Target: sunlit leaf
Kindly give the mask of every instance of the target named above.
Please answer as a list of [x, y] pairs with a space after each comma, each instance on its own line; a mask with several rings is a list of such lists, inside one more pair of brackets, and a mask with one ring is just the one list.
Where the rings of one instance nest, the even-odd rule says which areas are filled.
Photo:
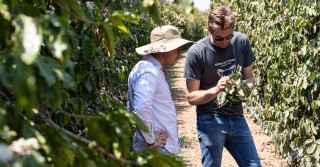
[[139, 24], [138, 20], [139, 18], [140, 17], [136, 15], [128, 12], [126, 11], [116, 11], [112, 13], [112, 17], [118, 17], [123, 20], [131, 23], [138, 24]]
[[126, 27], [123, 23], [119, 16], [113, 16], [110, 18], [110, 22], [122, 31], [126, 33], [129, 33], [128, 29]]
[[42, 42], [42, 31], [40, 27], [38, 27], [38, 23], [36, 19], [24, 15], [19, 15], [13, 22], [14, 27], [15, 25], [15, 32], [13, 37], [15, 40], [16, 44], [16, 48], [15, 48], [17, 56], [18, 55], [20, 55], [23, 62], [29, 65], [33, 64], [33, 63], [38, 55], [40, 50], [40, 46]]
[[64, 42], [62, 35], [60, 34], [52, 41], [53, 43], [54, 55], [57, 59], [62, 60], [64, 60], [63, 53], [67, 48], [67, 44], [65, 40]]
[[152, 0], [144, 0], [143, 2], [143, 6], [151, 16], [154, 22], [158, 24], [159, 25], [161, 25], [162, 24], [160, 16], [160, 12], [157, 5], [156, 1]]
[[113, 57], [116, 53], [115, 48], [114, 38], [114, 34], [112, 28], [110, 26], [104, 25], [103, 24], [104, 32], [103, 41], [104, 43], [107, 47], [111, 57], [112, 59]]
[[113, 142], [114, 153], [116, 157], [120, 158], [121, 156], [121, 151], [119, 149], [119, 143], [117, 142]]
[[153, 5], [154, 5], [155, 1], [153, 0], [143, 0], [143, 7], [147, 8]]
[[176, 2], [183, 7], [184, 10], [186, 14], [190, 14], [192, 12], [193, 8], [193, 0], [175, 0], [175, 2]]
[[300, 52], [300, 54], [305, 55], [306, 53], [306, 46], [302, 47], [302, 48]]
[[313, 144], [310, 145], [312, 146], [307, 147], [306, 151], [308, 154], [312, 154], [315, 150], [317, 146], [314, 142]]
[[0, 7], [1, 13], [0, 13], [3, 17], [5, 20], [10, 21], [11, 21], [11, 16], [8, 10], [8, 6], [4, 3], [3, 4], [1, 0], [0, 2]]
[[32, 151], [32, 154], [34, 158], [37, 162], [38, 165], [40, 165], [45, 163], [45, 157], [38, 152], [36, 151]]

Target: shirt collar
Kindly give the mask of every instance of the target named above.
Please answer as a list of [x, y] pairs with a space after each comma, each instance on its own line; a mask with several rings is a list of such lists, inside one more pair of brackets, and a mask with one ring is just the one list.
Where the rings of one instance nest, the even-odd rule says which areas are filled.
[[145, 60], [151, 63], [162, 71], [162, 67], [159, 61], [152, 56], [150, 55], [145, 55], [143, 58], [143, 60]]

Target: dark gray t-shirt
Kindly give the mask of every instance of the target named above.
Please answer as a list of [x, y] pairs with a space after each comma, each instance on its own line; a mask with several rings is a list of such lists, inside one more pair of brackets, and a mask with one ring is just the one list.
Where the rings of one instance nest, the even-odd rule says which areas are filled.
[[[239, 32], [233, 32], [234, 36], [231, 41], [228, 47], [223, 49], [213, 45], [210, 40], [210, 36], [204, 38], [199, 41], [195, 44], [191, 46], [188, 52], [185, 64], [184, 73], [184, 78], [189, 79], [196, 80], [200, 80], [200, 90], [206, 90], [213, 87], [217, 84], [221, 77], [225, 76], [229, 76], [235, 73], [237, 65], [244, 67], [242, 68], [247, 67], [252, 64], [255, 60], [254, 54], [253, 54], [248, 37], [244, 34]], [[214, 101], [216, 100], [214, 99], [208, 103], [200, 105], [197, 105], [197, 115], [206, 115], [215, 114], [229, 116], [237, 116], [243, 114], [242, 103], [232, 104], [233, 105], [227, 104], [217, 109], [218, 105]]]

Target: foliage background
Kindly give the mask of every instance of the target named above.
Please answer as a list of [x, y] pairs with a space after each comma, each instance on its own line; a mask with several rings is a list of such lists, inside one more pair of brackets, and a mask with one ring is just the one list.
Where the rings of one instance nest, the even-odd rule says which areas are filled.
[[303, 1], [296, 0], [290, 1], [283, 0], [279, 1], [268, 0], [250, 1], [244, 1], [238, 0], [233, 2], [225, 1], [215, 1], [214, 5], [224, 4], [231, 7], [236, 15], [236, 30], [244, 33], [248, 35], [257, 60], [254, 65], [257, 96], [253, 96], [247, 104], [247, 112], [252, 113], [262, 125], [266, 133], [274, 138], [276, 143], [277, 148], [290, 165], [309, 166], [315, 166], [319, 165], [320, 155], [320, 85], [320, 17], [320, 2], [315, 0]]
[[[137, 164], [144, 166], [182, 166], [182, 162], [151, 149], [141, 153], [131, 153], [131, 138], [133, 131], [131, 123], [142, 129], [143, 127], [139, 119], [125, 110], [128, 73], [141, 57], [135, 53], [134, 48], [148, 43], [151, 30], [160, 24], [172, 24], [180, 29], [184, 38], [196, 41], [207, 35], [206, 27], [208, 14], [192, 8], [192, 0], [182, 0], [165, 4], [152, 0], [109, 0], [105, 1], [49, 0], [22, 1], [14, 0], [0, 0], [0, 95], [0, 152], [4, 152], [17, 147], [14, 143], [22, 138], [27, 139], [35, 138], [39, 147], [30, 145], [12, 153], [0, 154], [0, 166], [11, 166], [16, 165], [31, 166], [130, 166]], [[266, 132], [274, 137], [278, 149], [291, 165], [314, 166], [319, 165], [320, 153], [319, 125], [320, 105], [320, 69], [319, 54], [320, 10], [319, 3], [315, 0], [304, 1], [294, 0], [290, 1], [262, 0], [251, 1], [241, 0], [228, 1], [218, 0], [212, 2], [212, 7], [222, 4], [230, 6], [236, 16], [236, 30], [248, 34], [257, 59], [254, 67], [255, 71], [257, 96], [251, 97], [250, 102], [246, 103], [247, 111], [252, 113], [263, 126]]]
[[[0, 155], [0, 166], [130, 166], [138, 164], [142, 166], [183, 166], [182, 162], [178, 161], [172, 156], [164, 155], [156, 150], [150, 149], [140, 153], [132, 153], [131, 148], [131, 139], [133, 132], [131, 125], [135, 125], [139, 128], [144, 128], [139, 119], [134, 115], [126, 111], [127, 76], [132, 68], [142, 57], [135, 53], [135, 48], [148, 43], [151, 30], [156, 26], [171, 23], [169, 19], [160, 19], [159, 9], [173, 4], [161, 4], [157, 1], [149, 0], [122, 1], [114, 0], [98, 1], [58, 0], [38, 0], [32, 1], [0, 0], [0, 26], [2, 31], [0, 36], [0, 153], [8, 152]], [[180, 13], [170, 11], [162, 12], [162, 16], [186, 19], [188, 14], [181, 16], [184, 11], [191, 12], [192, 8], [190, 1], [185, 1], [186, 6], [174, 6]], [[193, 27], [181, 21], [180, 28], [187, 30], [182, 34], [186, 37], [194, 37]], [[32, 141], [36, 142], [24, 142], [20, 146], [17, 141]], [[204, 28], [200, 28], [195, 31], [202, 32]]]

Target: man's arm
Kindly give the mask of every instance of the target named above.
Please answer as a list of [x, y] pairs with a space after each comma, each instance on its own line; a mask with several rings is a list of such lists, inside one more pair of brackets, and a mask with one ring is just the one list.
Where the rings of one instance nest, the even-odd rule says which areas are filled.
[[247, 80], [245, 81], [247, 85], [248, 85], [250, 89], [253, 89], [255, 86], [255, 79], [253, 73], [253, 68], [252, 63], [250, 66], [243, 68], [243, 80]]
[[199, 90], [200, 84], [200, 80], [198, 80], [186, 79], [187, 91], [188, 89], [187, 97], [189, 104], [194, 105], [199, 105], [204, 104], [209, 102], [217, 96], [220, 91], [224, 90], [227, 86], [233, 82], [233, 80], [229, 81], [226, 81], [230, 79], [229, 78], [228, 76], [221, 78], [216, 86], [206, 90]]

